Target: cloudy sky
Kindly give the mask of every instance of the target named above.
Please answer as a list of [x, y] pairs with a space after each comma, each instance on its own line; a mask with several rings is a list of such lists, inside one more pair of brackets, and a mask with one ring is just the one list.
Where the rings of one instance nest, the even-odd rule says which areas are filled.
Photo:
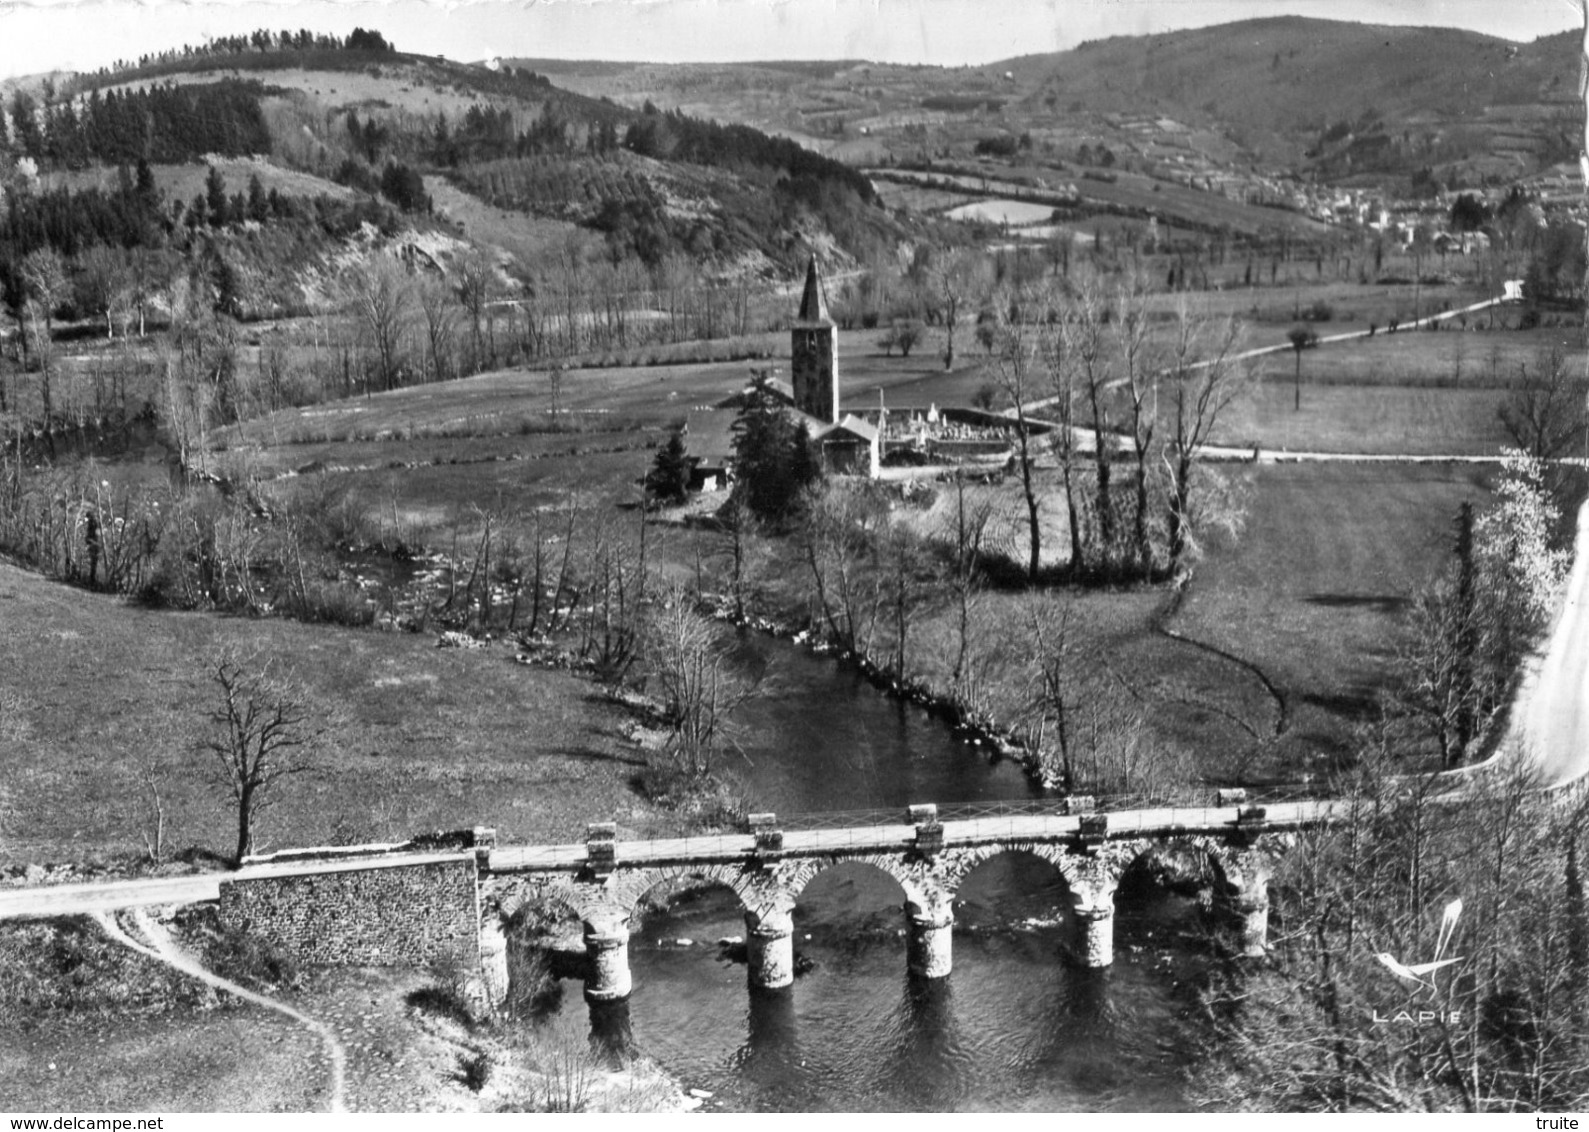
[[379, 28], [400, 49], [470, 61], [499, 55], [673, 61], [796, 58], [849, 58], [953, 65], [1063, 49], [1088, 39], [1199, 26], [1278, 13], [1377, 23], [1455, 26], [1522, 41], [1582, 25], [1576, 0], [388, 0], [0, 0], [0, 78], [52, 69], [90, 69], [144, 52], [263, 27], [345, 32], [356, 26]]

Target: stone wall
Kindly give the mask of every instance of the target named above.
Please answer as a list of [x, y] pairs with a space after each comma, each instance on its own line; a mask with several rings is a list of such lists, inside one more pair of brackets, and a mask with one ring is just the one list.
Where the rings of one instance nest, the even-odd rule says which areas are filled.
[[471, 855], [454, 859], [296, 875], [226, 880], [220, 884], [221, 922], [273, 943], [301, 964], [329, 966], [427, 965], [437, 961], [457, 961], [473, 967], [479, 963], [479, 908], [476, 859]]

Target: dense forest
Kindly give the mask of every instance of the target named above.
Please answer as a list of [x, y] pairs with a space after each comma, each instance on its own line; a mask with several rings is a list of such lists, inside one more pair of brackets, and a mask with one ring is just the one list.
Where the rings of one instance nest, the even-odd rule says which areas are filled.
[[[273, 145], [259, 106], [267, 88], [254, 81], [224, 80], [212, 84], [151, 86], [142, 90], [91, 92], [85, 100], [58, 99], [48, 90], [42, 104], [21, 88], [14, 92], [9, 108], [14, 153], [50, 168], [82, 169], [91, 163], [126, 164], [142, 159], [161, 164], [192, 161], [207, 154], [234, 155], [270, 152]], [[5, 145], [4, 127], [0, 127], [0, 145]]]

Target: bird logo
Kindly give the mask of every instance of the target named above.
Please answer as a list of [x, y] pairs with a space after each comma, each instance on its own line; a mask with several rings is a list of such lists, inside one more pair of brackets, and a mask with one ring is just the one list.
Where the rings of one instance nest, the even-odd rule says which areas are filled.
[[1462, 961], [1462, 957], [1443, 957], [1452, 938], [1463, 909], [1463, 901], [1459, 898], [1450, 902], [1445, 908], [1438, 935], [1434, 959], [1429, 962], [1410, 965], [1404, 964], [1387, 952], [1377, 953], [1376, 958], [1397, 978], [1428, 989], [1433, 993], [1436, 989], [1433, 974], [1440, 969]]

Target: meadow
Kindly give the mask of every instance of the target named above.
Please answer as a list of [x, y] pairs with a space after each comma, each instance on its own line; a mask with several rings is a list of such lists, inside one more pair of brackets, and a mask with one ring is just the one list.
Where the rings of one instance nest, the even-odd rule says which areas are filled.
[[659, 818], [628, 787], [641, 762], [617, 732], [624, 717], [589, 680], [516, 663], [505, 642], [480, 650], [438, 649], [434, 635], [366, 632], [286, 621], [145, 609], [109, 596], [68, 588], [8, 565], [0, 565], [0, 610], [11, 644], [0, 657], [0, 688], [6, 688], [0, 756], [10, 817], [0, 829], [0, 858], [14, 864], [36, 861], [84, 861], [141, 854], [154, 826], [148, 786], [156, 784], [164, 802], [168, 854], [193, 846], [222, 853], [236, 837], [229, 804], [211, 781], [207, 739], [217, 691], [206, 670], [223, 649], [234, 649], [291, 675], [307, 688], [314, 717], [329, 726], [315, 773], [288, 784], [289, 795], [267, 816], [261, 848], [389, 839], [431, 829], [495, 825], [504, 840], [531, 842], [577, 839], [586, 821], [616, 818], [625, 829], [650, 829]]
[[[616, 735], [614, 710], [584, 681], [512, 664], [501, 644], [477, 653], [435, 649], [432, 637], [147, 610], [5, 569], [0, 604], [21, 645], [0, 659], [0, 685], [16, 691], [7, 774], [14, 809], [37, 817], [6, 835], [9, 859], [74, 859], [139, 849], [147, 752], [168, 785], [173, 844], [225, 845], [226, 811], [199, 773], [208, 698], [204, 661], [224, 644], [252, 645], [298, 670], [337, 721], [323, 775], [305, 785], [300, 805], [281, 808], [268, 835], [279, 845], [485, 822], [515, 840], [574, 837], [584, 821], [613, 814], [627, 825], [661, 821], [629, 788], [639, 760]], [[1272, 464], [1221, 466], [1248, 494], [1248, 523], [1236, 543], [1213, 543], [1168, 624], [1229, 657], [1159, 632], [1175, 601], [1169, 588], [1066, 592], [1082, 634], [1154, 706], [1152, 728], [1220, 777], [1305, 774], [1309, 755], [1341, 756], [1392, 676], [1408, 598], [1442, 563], [1451, 516], [1462, 499], [1484, 500], [1492, 464]], [[210, 466], [237, 477], [283, 477], [263, 487], [264, 498], [333, 501], [370, 540], [468, 554], [489, 513], [500, 522], [577, 496], [628, 529], [654, 449], [693, 407], [721, 403], [765, 363], [787, 375], [787, 359], [568, 369], [556, 388], [548, 372], [516, 369], [284, 411], [214, 435]], [[1215, 439], [1245, 450], [1491, 456], [1506, 439], [1495, 413], [1510, 374], [1563, 337], [1549, 330], [1383, 334], [1304, 352], [1302, 410], [1292, 410], [1290, 351], [1259, 360], [1252, 394], [1228, 415]], [[985, 353], [970, 340], [945, 372], [934, 332], [909, 358], [885, 356], [868, 330], [839, 335], [846, 405], [964, 404], [991, 378]], [[989, 624], [1006, 645], [990, 659], [992, 680], [1018, 687], [1025, 598], [996, 588], [984, 597]], [[657, 562], [676, 576], [693, 576], [701, 533], [654, 518]], [[1044, 470], [1047, 562], [1063, 560], [1066, 524], [1054, 470]], [[919, 627], [924, 677], [942, 681], [947, 626], [932, 614]], [[1013, 560], [1025, 552], [1014, 480], [1002, 486], [1000, 549]], [[165, 473], [158, 464], [103, 462], [90, 473], [154, 486]], [[942, 524], [942, 498], [926, 514], [900, 508], [922, 531]], [[1273, 693], [1233, 656], [1257, 666], [1286, 699], [1284, 732]], [[782, 573], [796, 583], [805, 567], [793, 556]]]

